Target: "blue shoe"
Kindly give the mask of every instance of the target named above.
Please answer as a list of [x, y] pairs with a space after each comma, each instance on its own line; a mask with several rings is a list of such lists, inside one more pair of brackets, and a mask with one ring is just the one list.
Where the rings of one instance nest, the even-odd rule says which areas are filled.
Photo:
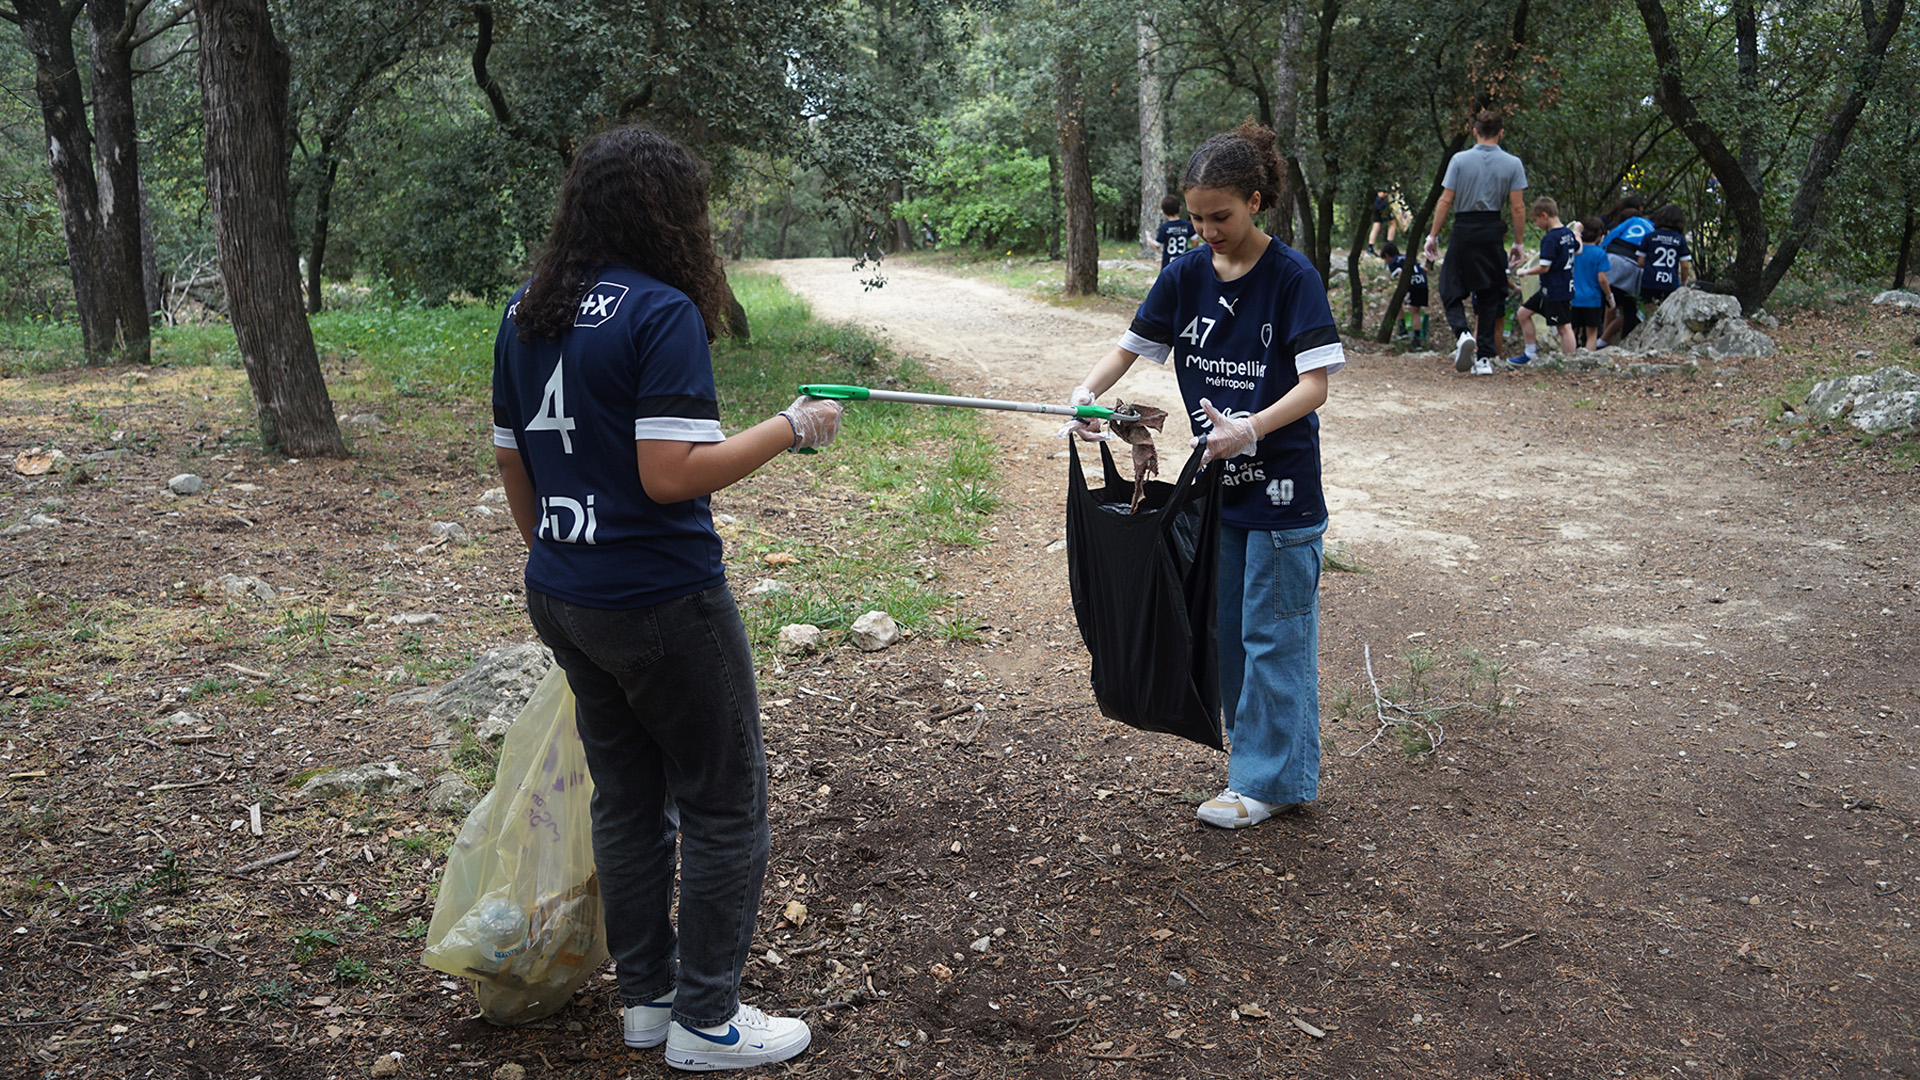
[[1532, 358], [1524, 353], [1507, 358], [1506, 363], [1512, 367], [1523, 367], [1529, 364]]
[[675, 991], [670, 991], [665, 996], [645, 1004], [625, 1007], [623, 1011], [624, 1042], [629, 1048], [647, 1049], [659, 1046], [666, 1041], [670, 1024]]

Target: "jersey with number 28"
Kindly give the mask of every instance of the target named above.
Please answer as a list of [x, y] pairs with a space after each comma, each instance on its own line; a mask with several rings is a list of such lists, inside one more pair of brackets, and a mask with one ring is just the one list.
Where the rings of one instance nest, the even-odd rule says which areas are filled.
[[[1250, 272], [1235, 280], [1221, 282], [1205, 249], [1174, 261], [1157, 279], [1120, 344], [1126, 350], [1163, 362], [1171, 358], [1195, 434], [1204, 434], [1209, 424], [1198, 402], [1204, 397], [1226, 416], [1246, 416], [1268, 407], [1298, 385], [1300, 373], [1321, 368], [1331, 373], [1344, 366], [1344, 352], [1321, 278], [1302, 255], [1274, 239]], [[1261, 438], [1252, 454], [1225, 461], [1223, 522], [1242, 528], [1268, 530], [1299, 528], [1318, 524], [1328, 517], [1321, 482], [1317, 413], [1311, 413]]]
[[609, 265], [581, 297], [573, 324], [558, 340], [540, 337], [521, 343], [515, 317], [524, 287], [507, 306], [494, 346], [494, 445], [519, 450], [536, 495], [537, 525], [525, 575], [528, 587], [582, 606], [618, 610], [650, 606], [722, 583], [722, 551], [705, 497], [664, 505], [649, 499], [639, 479], [635, 441], [649, 439], [688, 442], [723, 440], [704, 320], [693, 302], [677, 289], [624, 266]]

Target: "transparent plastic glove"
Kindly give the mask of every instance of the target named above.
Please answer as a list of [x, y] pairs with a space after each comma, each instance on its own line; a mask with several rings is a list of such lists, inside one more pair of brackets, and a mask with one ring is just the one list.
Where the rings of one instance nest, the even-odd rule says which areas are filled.
[[1436, 236], [1430, 235], [1426, 238], [1423, 249], [1423, 253], [1428, 261], [1431, 262], [1439, 258], [1439, 246]]
[[778, 415], [786, 418], [794, 431], [794, 441], [790, 451], [830, 446], [840, 429], [844, 408], [838, 400], [801, 396]]
[[[1202, 465], [1218, 460], [1240, 456], [1252, 452], [1259, 438], [1251, 416], [1230, 418], [1216, 410], [1208, 399], [1203, 398], [1200, 403], [1205, 415], [1211, 424], [1202, 461]], [[1197, 446], [1201, 440], [1197, 437], [1189, 441], [1191, 446]]]
[[[1069, 438], [1076, 435], [1084, 441], [1112, 441], [1115, 437], [1112, 432], [1103, 430], [1099, 421], [1074, 419], [1063, 425], [1057, 434], [1057, 438]], [[1068, 403], [1070, 407], [1077, 407], [1097, 404], [1096, 395], [1085, 386], [1076, 386], [1070, 395]]]
[[1516, 242], [1509, 250], [1508, 260], [1510, 268], [1516, 268], [1520, 266], [1525, 259], [1525, 254], [1523, 246]]

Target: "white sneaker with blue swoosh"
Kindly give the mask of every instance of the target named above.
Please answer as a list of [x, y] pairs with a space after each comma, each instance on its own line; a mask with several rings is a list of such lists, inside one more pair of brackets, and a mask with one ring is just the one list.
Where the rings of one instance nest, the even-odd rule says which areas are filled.
[[671, 1067], [687, 1071], [714, 1071], [744, 1068], [788, 1060], [804, 1051], [810, 1044], [811, 1033], [807, 1023], [798, 1019], [770, 1017], [754, 1007], [742, 1005], [728, 1023], [709, 1028], [691, 1027], [677, 1021], [671, 1022], [666, 1039], [666, 1060]]
[[638, 1049], [645, 1049], [660, 1046], [667, 1038], [675, 992], [670, 990], [665, 996], [644, 1004], [624, 1007], [623, 1012], [624, 1041], [627, 1046]]

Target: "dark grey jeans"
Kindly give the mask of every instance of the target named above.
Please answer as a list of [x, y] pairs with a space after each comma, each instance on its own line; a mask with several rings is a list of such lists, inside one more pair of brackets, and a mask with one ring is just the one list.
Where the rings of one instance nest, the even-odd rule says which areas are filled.
[[[629, 1006], [655, 1000], [678, 986], [673, 1015], [687, 1025], [716, 1027], [735, 1015], [741, 974], [752, 942], [770, 844], [765, 760], [750, 646], [733, 595], [725, 585], [635, 611], [585, 608], [529, 589], [529, 612], [535, 629], [554, 653], [577, 699], [576, 720], [595, 787], [592, 809], [595, 858], [621, 998]], [[677, 936], [671, 913], [678, 833], [680, 888]]]

